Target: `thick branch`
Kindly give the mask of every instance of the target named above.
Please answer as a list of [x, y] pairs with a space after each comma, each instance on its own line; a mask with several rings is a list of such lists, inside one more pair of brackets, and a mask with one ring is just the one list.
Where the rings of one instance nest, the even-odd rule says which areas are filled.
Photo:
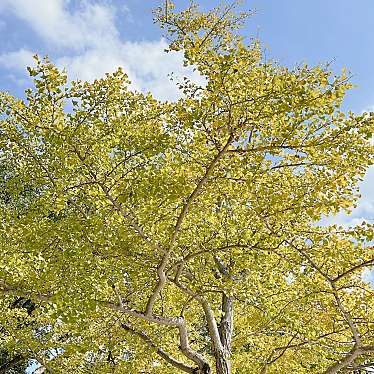
[[3, 289], [0, 289], [0, 293], [7, 295], [17, 296], [26, 298], [33, 297], [41, 301], [42, 301], [46, 302], [50, 300], [51, 296], [47, 294], [37, 293], [29, 293], [14, 287], [9, 286], [2, 280], [0, 280], [0, 285]]
[[156, 345], [151, 339], [150, 337], [143, 332], [134, 330], [132, 327], [127, 324], [123, 323], [121, 323], [121, 327], [127, 331], [138, 336], [148, 344], [148, 346], [155, 349], [157, 354], [170, 364], [175, 367], [185, 372], [193, 374], [195, 370], [194, 369], [193, 367], [186, 365], [182, 362], [179, 361], [173, 357], [168, 353], [161, 348]]
[[362, 354], [367, 353], [373, 353], [374, 351], [374, 346], [364, 346], [360, 348], [355, 345], [351, 351], [340, 361], [329, 367], [325, 372], [325, 374], [336, 374], [342, 369], [343, 369], [352, 363], [356, 358]]
[[203, 309], [207, 322], [209, 334], [212, 340], [214, 350], [222, 351], [223, 349], [218, 328], [217, 323], [212, 310], [208, 302], [205, 298], [184, 285], [175, 279], [170, 279], [174, 284], [184, 292], [200, 303]]
[[151, 295], [148, 300], [146, 307], [146, 312], [144, 312], [148, 315], [152, 315], [153, 307], [160, 293], [166, 282], [167, 278], [165, 270], [170, 255], [170, 251], [163, 256], [163, 257], [157, 269], [157, 274], [159, 279]]
[[342, 278], [346, 276], [351, 274], [357, 270], [361, 269], [361, 268], [369, 266], [374, 265], [374, 259], [370, 259], [354, 266], [341, 274], [340, 274], [331, 280], [334, 282], [336, 282]]
[[98, 303], [103, 306], [114, 310], [122, 312], [126, 314], [143, 320], [161, 325], [164, 325], [178, 328], [179, 332], [180, 340], [180, 346], [181, 350], [185, 355], [187, 357], [197, 364], [200, 368], [201, 367], [209, 366], [209, 364], [203, 356], [197, 352], [191, 349], [188, 338], [188, 331], [186, 323], [184, 317], [166, 317], [154, 315], [147, 315], [141, 312], [116, 304], [110, 302], [100, 301]]
[[187, 199], [178, 217], [171, 239], [168, 251], [164, 255], [157, 269], [157, 274], [159, 279], [147, 303], [146, 310], [146, 314], [149, 315], [152, 313], [153, 307], [159, 295], [167, 280], [167, 278], [165, 270], [173, 247], [179, 236], [183, 222], [192, 204], [202, 190], [214, 168], [227, 151], [235, 135], [231, 134], [228, 139], [225, 145], [217, 154], [206, 169], [205, 173]]
[[[153, 323], [160, 325], [168, 326], [178, 328], [179, 332], [180, 348], [185, 356], [197, 364], [199, 368], [209, 367], [209, 362], [199, 353], [195, 351], [190, 347], [188, 337], [188, 329], [184, 318], [180, 317], [168, 317], [153, 315], [146, 315], [143, 313], [130, 308], [128, 308], [122, 305], [106, 301], [95, 300], [96, 303], [101, 306], [116, 311], [121, 312], [127, 315]], [[0, 284], [1, 286], [0, 293], [7, 295], [13, 295], [34, 298], [40, 301], [47, 302], [51, 300], [52, 295], [39, 293], [34, 294], [15, 287], [8, 286], [4, 281], [0, 280]]]
[[331, 283], [332, 287], [334, 292], [333, 292], [336, 303], [339, 310], [344, 318], [348, 324], [352, 333], [355, 343], [356, 346], [360, 348], [362, 343], [361, 340], [360, 334], [357, 327], [356, 326], [348, 313], [345, 309], [341, 301], [337, 291], [334, 283], [332, 281]]
[[193, 191], [187, 199], [177, 220], [174, 231], [172, 237], [170, 246], [172, 247], [179, 235], [183, 221], [196, 197], [201, 193], [203, 187], [207, 181], [218, 161], [224, 156], [232, 142], [235, 135], [230, 135], [225, 145], [218, 153], [208, 166], [204, 175], [198, 183]]
[[331, 278], [319, 267], [307, 253], [303, 250], [299, 248], [291, 242], [285, 240], [286, 243], [292, 247], [303, 257], [307, 260], [312, 267], [313, 268], [325, 279], [331, 284]]

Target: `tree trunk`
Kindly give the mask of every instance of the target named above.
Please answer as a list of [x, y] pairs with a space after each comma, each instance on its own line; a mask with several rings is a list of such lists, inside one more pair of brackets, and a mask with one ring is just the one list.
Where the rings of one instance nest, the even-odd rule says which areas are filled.
[[197, 370], [196, 374], [212, 374], [212, 373], [211, 369], [209, 365], [205, 365], [205, 366]]
[[233, 330], [233, 298], [224, 294], [223, 293], [222, 300], [222, 309], [223, 315], [219, 327], [220, 338], [223, 350], [215, 351], [216, 371], [217, 374], [231, 374], [231, 346]]
[[219, 355], [216, 355], [216, 373], [219, 374], [231, 374], [231, 362], [229, 357], [225, 357], [228, 355], [221, 351]]

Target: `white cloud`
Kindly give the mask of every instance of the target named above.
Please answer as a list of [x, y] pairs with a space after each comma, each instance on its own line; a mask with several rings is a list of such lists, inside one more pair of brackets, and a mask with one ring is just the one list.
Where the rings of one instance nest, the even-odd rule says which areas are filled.
[[20, 49], [20, 50], [12, 52], [6, 53], [0, 55], [0, 65], [8, 69], [23, 70], [27, 66], [33, 65], [34, 60], [32, 56], [35, 54], [32, 51], [24, 49]]
[[87, 1], [79, 2], [80, 7], [73, 11], [69, 11], [68, 6], [71, 2], [64, 0], [2, 0], [2, 9], [10, 12], [28, 24], [37, 35], [55, 47], [78, 49], [100, 45], [118, 36], [118, 32], [115, 26], [114, 19], [115, 11], [114, 7]]
[[178, 98], [180, 94], [174, 82], [170, 82], [168, 74], [173, 71], [176, 76], [187, 76], [204, 85], [203, 79], [197, 73], [193, 73], [191, 68], [187, 68], [183, 67], [183, 58], [181, 54], [177, 53], [171, 53], [167, 54], [163, 51], [167, 46], [166, 41], [162, 40], [150, 42], [146, 41], [138, 42], [123, 42], [119, 40], [113, 40], [111, 45], [103, 46], [99, 48], [92, 48], [82, 53], [71, 56], [63, 56], [56, 61], [60, 67], [65, 67], [69, 73], [69, 77], [72, 79], [92, 80], [102, 76], [107, 72], [115, 71], [119, 66], [123, 67], [124, 71], [128, 74], [134, 89], [141, 90], [145, 92], [150, 91], [155, 96], [160, 99], [171, 100]]
[[[178, 98], [180, 94], [174, 83], [169, 82], [168, 74], [173, 71], [177, 77], [186, 75], [203, 84], [203, 80], [197, 73], [193, 74], [191, 69], [184, 68], [182, 55], [175, 53], [163, 53], [168, 44], [162, 39], [153, 41], [131, 42], [122, 40], [115, 21], [116, 8], [107, 2], [100, 3], [87, 0], [79, 3], [79, 8], [71, 8], [76, 2], [67, 0], [1, 0], [0, 12], [6, 10], [27, 23], [36, 34], [52, 47], [59, 51], [56, 61], [58, 66], [66, 68], [71, 79], [93, 80], [102, 76], [107, 72], [112, 72], [120, 66], [127, 72], [134, 88], [151, 92], [158, 98], [172, 100]], [[6, 54], [12, 56], [0, 56], [0, 64], [9, 68], [14, 67], [26, 66], [26, 50], [21, 50]], [[23, 56], [16, 65], [15, 61], [17, 55]], [[11, 62], [5, 62], [7, 57], [11, 57]], [[125, 7], [126, 13], [130, 11]]]

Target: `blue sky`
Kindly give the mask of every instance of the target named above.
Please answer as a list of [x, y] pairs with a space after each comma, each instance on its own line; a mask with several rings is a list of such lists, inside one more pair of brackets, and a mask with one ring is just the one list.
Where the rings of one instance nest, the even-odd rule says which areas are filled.
[[[16, 95], [22, 95], [23, 90], [29, 83], [25, 67], [32, 64], [32, 54], [48, 55], [59, 66], [67, 68], [71, 78], [94, 79], [121, 66], [128, 72], [135, 88], [153, 92], [158, 98], [171, 99], [178, 97], [177, 89], [166, 77], [171, 70], [179, 76], [192, 73], [181, 67], [181, 56], [174, 54], [165, 55], [162, 50], [167, 46], [157, 26], [153, 24], [151, 11], [163, 0], [0, 0], [0, 90], [7, 90]], [[249, 19], [247, 27], [242, 31], [245, 36], [259, 36], [266, 50], [267, 56], [289, 66], [304, 62], [310, 65], [333, 61], [332, 68], [338, 72], [344, 66], [353, 73], [352, 81], [358, 87], [351, 91], [344, 103], [344, 109], [353, 111], [374, 110], [374, 20], [374, 0], [244, 0], [242, 8], [256, 10], [256, 15]], [[351, 217], [341, 214], [328, 221], [348, 225], [374, 219], [374, 170], [372, 167], [361, 186], [362, 197]], [[215, 0], [199, 2], [203, 8], [210, 8], [221, 3]], [[177, 7], [187, 6], [188, 0], [176, 0]]]

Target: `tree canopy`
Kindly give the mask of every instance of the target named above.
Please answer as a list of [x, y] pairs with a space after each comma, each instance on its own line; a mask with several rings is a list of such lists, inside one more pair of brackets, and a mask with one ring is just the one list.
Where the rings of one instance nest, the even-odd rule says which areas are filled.
[[[4, 343], [18, 354], [35, 357], [49, 372], [64, 373], [296, 373], [335, 373], [369, 368], [374, 356], [374, 323], [373, 290], [362, 278], [362, 271], [374, 264], [372, 224], [367, 223], [351, 228], [318, 225], [321, 216], [352, 209], [359, 195], [358, 184], [372, 160], [373, 148], [370, 144], [374, 120], [373, 113], [356, 114], [339, 109], [346, 91], [352, 87], [346, 72], [336, 76], [325, 66], [300, 65], [292, 69], [264, 59], [258, 40], [246, 41], [238, 31], [249, 14], [238, 12], [234, 4], [202, 13], [195, 4], [178, 13], [169, 1], [155, 12], [155, 19], [168, 36], [170, 53], [183, 52], [185, 64], [195, 68], [206, 82], [201, 85], [186, 78], [179, 83], [183, 96], [177, 101], [159, 101], [151, 95], [131, 90], [127, 75], [121, 69], [93, 82], [67, 81], [67, 74], [45, 59], [36, 58], [36, 66], [28, 68], [35, 84], [19, 99], [4, 92], [0, 94], [0, 146], [1, 178], [0, 259], [1, 325]], [[11, 307], [18, 298], [32, 302], [33, 309]]]

